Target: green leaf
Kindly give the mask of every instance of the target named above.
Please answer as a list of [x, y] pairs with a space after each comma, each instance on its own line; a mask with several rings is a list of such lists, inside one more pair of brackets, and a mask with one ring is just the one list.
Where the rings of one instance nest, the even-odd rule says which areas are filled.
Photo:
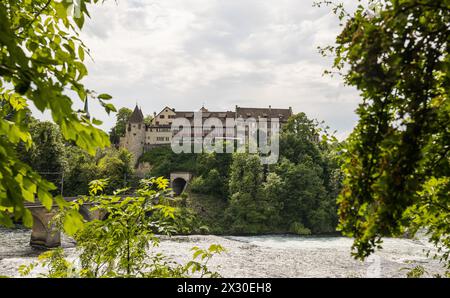
[[53, 202], [52, 195], [51, 197], [50, 193], [40, 188], [38, 190], [38, 197], [41, 202], [46, 209], [49, 210], [52, 208]]
[[98, 98], [104, 100], [108, 100], [112, 99], [112, 96], [108, 94], [103, 93], [103, 94], [98, 95]]
[[30, 210], [29, 209], [25, 209], [23, 215], [22, 219], [23, 221], [24, 226], [28, 227], [32, 227], [33, 223], [33, 218]]
[[69, 236], [73, 236], [76, 233], [83, 228], [83, 217], [75, 210], [69, 210], [64, 218], [64, 221], [63, 226], [64, 230]]

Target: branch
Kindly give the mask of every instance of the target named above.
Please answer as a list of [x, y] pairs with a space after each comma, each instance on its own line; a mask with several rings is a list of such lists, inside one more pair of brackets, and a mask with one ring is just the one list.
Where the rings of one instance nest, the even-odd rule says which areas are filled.
[[[50, 4], [52, 0], [47, 0], [46, 4], [39, 10], [35, 14], [32, 20], [27, 23], [23, 28], [23, 32], [24, 31], [30, 27], [37, 19], [43, 12], [46, 8], [47, 9]], [[21, 27], [19, 26], [15, 28], [14, 27], [12, 31], [15, 31], [19, 29]]]

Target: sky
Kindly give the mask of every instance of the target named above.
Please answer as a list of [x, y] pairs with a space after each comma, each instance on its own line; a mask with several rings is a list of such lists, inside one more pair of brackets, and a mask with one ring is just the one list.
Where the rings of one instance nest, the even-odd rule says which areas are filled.
[[[316, 47], [331, 45], [342, 28], [336, 16], [326, 7], [313, 7], [313, 0], [117, 0], [109, 0], [101, 5], [90, 6], [91, 19], [86, 21], [81, 37], [90, 50], [92, 58], [85, 61], [90, 74], [84, 80], [85, 86], [100, 93], [107, 93], [113, 96], [113, 103], [117, 108], [124, 107], [133, 108], [137, 103], [145, 114], [152, 114], [167, 106], [180, 110], [197, 110], [204, 106], [210, 110], [234, 110], [235, 105], [246, 107], [268, 107], [285, 108], [292, 107], [294, 112], [305, 112], [309, 117], [324, 121], [333, 130], [337, 130], [337, 137], [342, 140], [351, 132], [358, 119], [354, 112], [359, 101], [358, 92], [350, 86], [344, 86], [342, 78], [325, 76], [323, 72], [331, 67], [332, 59], [322, 57]], [[108, 116], [99, 105], [90, 102], [90, 114], [104, 122], [101, 128], [108, 130], [115, 124], [115, 114]]]

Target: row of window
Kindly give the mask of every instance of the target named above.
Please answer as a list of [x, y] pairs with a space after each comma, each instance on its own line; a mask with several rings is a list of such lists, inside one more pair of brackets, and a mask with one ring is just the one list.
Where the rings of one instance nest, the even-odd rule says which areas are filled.
[[[168, 115], [168, 119], [175, 119], [175, 115]], [[161, 119], [164, 119], [165, 117], [165, 115], [159, 115], [160, 120]]]
[[157, 137], [156, 140], [159, 141], [170, 141], [170, 138], [168, 137]]

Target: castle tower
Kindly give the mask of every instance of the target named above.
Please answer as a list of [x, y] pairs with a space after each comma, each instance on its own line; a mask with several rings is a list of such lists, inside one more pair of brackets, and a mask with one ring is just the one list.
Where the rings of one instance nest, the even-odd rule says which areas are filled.
[[146, 132], [144, 121], [144, 116], [141, 109], [136, 105], [134, 110], [129, 119], [126, 130], [124, 141], [124, 147], [128, 149], [132, 153], [134, 157], [134, 161], [136, 162], [143, 152], [145, 139], [145, 130]]

